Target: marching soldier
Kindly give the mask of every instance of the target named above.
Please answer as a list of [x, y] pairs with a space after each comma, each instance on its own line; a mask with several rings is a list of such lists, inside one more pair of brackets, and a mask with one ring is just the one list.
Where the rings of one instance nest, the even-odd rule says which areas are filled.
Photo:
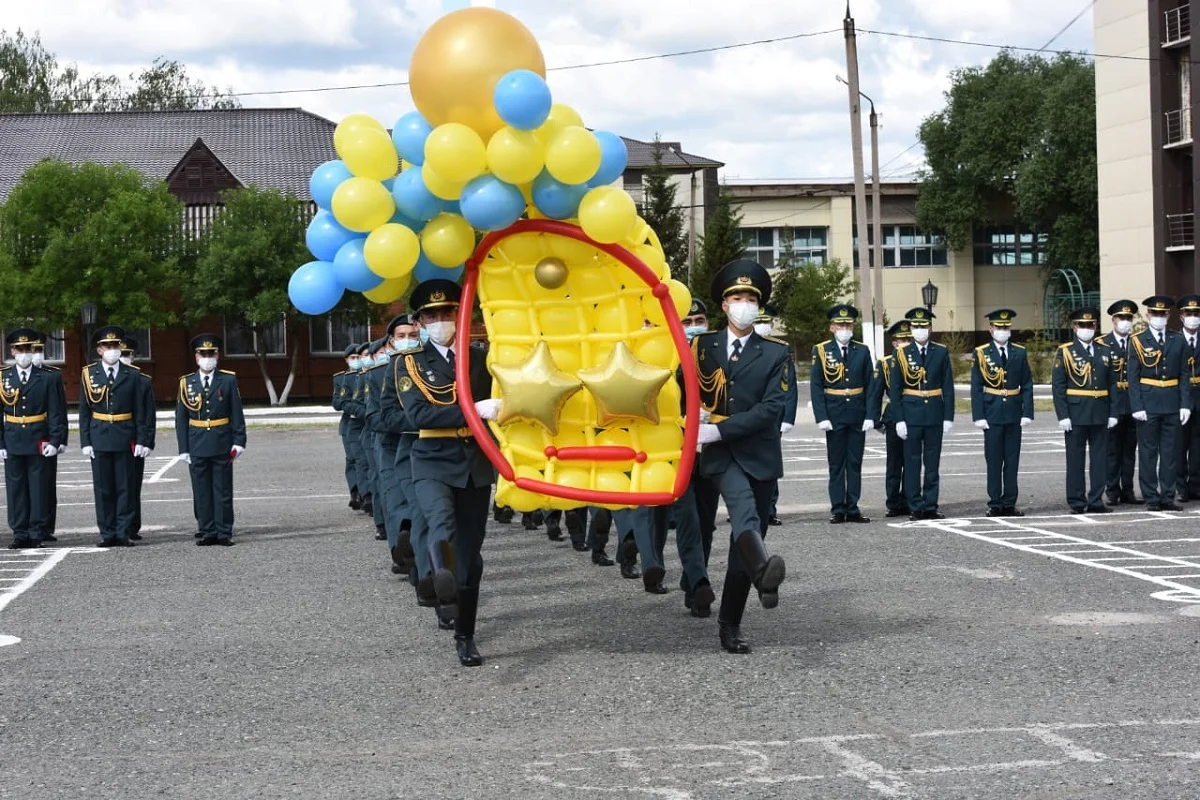
[[[401, 474], [397, 472], [401, 439], [404, 429], [396, 430], [383, 412], [389, 401], [398, 404], [394, 372], [396, 359], [389, 355], [388, 360], [380, 365], [381, 380], [376, 399], [379, 409], [377, 424], [379, 443], [379, 451], [381, 503], [384, 508], [385, 529], [389, 552], [396, 551], [402, 530], [411, 532], [411, 520], [405, 487]], [[420, 346], [416, 325], [409, 314], [401, 314], [389, 321], [386, 333], [386, 351], [391, 354], [403, 353]], [[412, 473], [405, 453], [405, 466]]]
[[47, 465], [53, 463], [67, 436], [66, 408], [59, 376], [33, 365], [32, 344], [40, 338], [38, 332], [28, 328], [18, 328], [5, 337], [15, 364], [0, 369], [0, 400], [4, 407], [3, 423], [0, 427], [0, 458], [4, 463], [8, 523], [14, 535], [8, 549], [40, 548], [44, 520], [47, 510], [47, 484], [45, 472]]
[[975, 426], [983, 431], [985, 460], [987, 471], [988, 517], [1025, 516], [1016, 506], [1018, 491], [1017, 482], [1021, 442], [1021, 429], [1034, 421], [1033, 380], [1025, 349], [1011, 342], [1011, 325], [1017, 313], [1010, 309], [999, 309], [987, 314], [992, 342], [975, 348], [971, 374], [971, 393], [972, 415]]
[[[706, 567], [710, 557], [719, 499], [719, 493], [714, 483], [708, 478], [701, 476], [699, 469], [699, 458], [693, 462], [693, 472], [690, 484], [693, 488], [699, 518], [704, 557]], [[698, 298], [693, 298], [688, 315], [681, 321], [690, 344], [698, 335], [708, 332], [709, 327], [706, 304]], [[682, 585], [683, 578], [681, 576], [681, 588], [687, 591]], [[794, 363], [792, 367], [794, 373]]]
[[[458, 390], [470, 391], [481, 419], [495, 419], [499, 412], [500, 401], [491, 399], [491, 378], [483, 358], [471, 358], [470, 385], [459, 387], [456, 381], [456, 351], [467, 352], [456, 334], [456, 316], [461, 294], [460, 286], [446, 279], [430, 279], [417, 285], [408, 301], [429, 336], [429, 345], [405, 355], [405, 385], [400, 396], [407, 415], [420, 431], [410, 450], [415, 495], [429, 529], [429, 555], [434, 574], [434, 588], [441, 605], [456, 605], [454, 631], [457, 654], [462, 666], [473, 667], [484, 663], [474, 640], [480, 586], [483, 570], [482, 551], [494, 470], [473, 437], [458, 403]], [[453, 559], [447, 559], [444, 545], [452, 547]], [[454, 572], [448, 571], [447, 560], [452, 562]]]
[[1191, 389], [1184, 337], [1167, 329], [1168, 314], [1175, 303], [1167, 296], [1153, 296], [1143, 301], [1148, 315], [1148, 328], [1132, 339], [1133, 350], [1127, 363], [1130, 405], [1133, 418], [1137, 421], [1139, 477], [1143, 498], [1151, 511], [1175, 511], [1180, 509], [1173, 501], [1177, 478], [1179, 429], [1191, 416]]
[[[45, 481], [46, 511], [42, 521], [40, 541], [45, 542], [56, 542], [57, 500], [57, 458], [45, 460], [43, 466]], [[48, 377], [52, 377], [56, 383], [55, 390], [59, 396], [65, 420], [67, 406], [61, 370], [57, 367], [45, 363], [44, 354], [46, 334], [38, 332], [38, 340], [32, 343], [32, 365], [46, 371]], [[62, 455], [67, 449], [69, 429], [62, 442], [57, 449], [57, 455]]]
[[245, 450], [247, 440], [243, 409], [235, 373], [217, 368], [222, 339], [211, 334], [199, 334], [191, 342], [198, 370], [180, 377], [175, 417], [176, 436], [180, 456], [189, 466], [196, 518], [201, 536], [196, 546], [234, 545], [233, 463]]
[[338, 430], [345, 455], [345, 476], [350, 496], [348, 507], [354, 510], [361, 510], [361, 498], [357, 482], [357, 467], [350, 441], [349, 434], [352, 417], [351, 411], [346, 405], [352, 391], [349, 378], [358, 368], [358, 343], [352, 343], [344, 349], [344, 358], [347, 370], [333, 374], [333, 395], [332, 404], [334, 409], [342, 412]]
[[869, 348], [852, 338], [859, 311], [851, 305], [840, 304], [828, 309], [829, 329], [834, 338], [813, 346], [810, 386], [813, 413], [818, 428], [825, 433], [828, 465], [830, 470], [828, 489], [831, 506], [830, 524], [866, 523], [871, 520], [860, 512], [858, 502], [861, 492], [861, 473], [866, 431], [873, 427], [873, 420], [867, 419], [866, 392], [871, 382], [872, 367]]
[[[142, 402], [148, 409], [155, 409], [155, 402], [152, 378], [133, 364], [137, 349], [137, 340], [127, 336], [123, 341], [122, 346], [121, 364], [133, 370], [141, 381]], [[140, 533], [142, 525], [142, 495], [146, 457], [134, 460], [134, 485], [131, 491], [134, 510], [134, 517], [129, 536], [131, 540], [142, 540]], [[156, 435], [156, 415], [155, 422], [150, 428], [146, 444], [147, 456], [154, 451]]]
[[373, 461], [366, 451], [364, 444], [366, 409], [366, 371], [373, 364], [370, 356], [371, 340], [359, 345], [357, 356], [357, 368], [353, 375], [351, 398], [352, 422], [350, 429], [351, 443], [355, 454], [356, 478], [361, 497], [361, 512], [374, 518], [373, 488], [374, 484], [374, 472]]
[[1200, 424], [1195, 413], [1200, 402], [1200, 392], [1197, 388], [1200, 383], [1200, 352], [1200, 295], [1192, 294], [1180, 298], [1177, 305], [1181, 318], [1187, 380], [1191, 387], [1191, 400], [1187, 408], [1191, 413], [1186, 422], [1182, 422], [1180, 427], [1177, 490], [1179, 502], [1186, 502], [1192, 499], [1200, 499]]
[[[1079, 308], [1070, 314], [1075, 334], [1073, 341], [1060, 346], [1056, 354], [1052, 374], [1052, 389], [1055, 412], [1065, 436], [1067, 501], [1073, 513], [1107, 513], [1111, 510], [1101, 501], [1106, 485], [1108, 431], [1116, 426], [1116, 371], [1111, 348], [1093, 340], [1099, 317], [1099, 309]], [[1085, 481], [1084, 467], [1088, 450], [1090, 453], [1090, 491]]]
[[927, 308], [913, 308], [906, 315], [914, 341], [895, 352], [889, 385], [889, 400], [896, 424], [896, 433], [905, 443], [904, 484], [911, 520], [943, 519], [944, 515], [938, 511], [940, 455], [944, 436], [952, 430], [955, 409], [953, 375], [949, 352], [945, 346], [930, 341], [931, 323], [935, 315]]
[[[886, 517], [906, 516], [910, 514], [903, 486], [904, 464], [904, 442], [897, 436], [890, 404], [887, 400], [892, 367], [895, 358], [894, 353], [885, 355], [877, 361], [868, 397], [867, 414], [877, 430], [885, 435], [886, 465], [885, 469]], [[894, 352], [913, 340], [908, 320], [900, 320], [892, 325], [887, 332]]]
[[[364, 425], [361, 443], [369, 464], [374, 524], [376, 540], [383, 541], [387, 539], [385, 510], [387, 505], [383, 495], [383, 466], [380, 462], [379, 443], [379, 399], [385, 370], [381, 369], [390, 359], [386, 337], [374, 341], [370, 344], [362, 386], [362, 400]], [[392, 465], [388, 465], [389, 476]]]
[[[782, 436], [787, 434], [794, 427], [798, 408], [798, 388], [794, 359], [788, 358], [788, 382], [789, 388], [786, 396], [784, 415], [780, 425], [780, 445], [782, 449]], [[765, 338], [770, 337], [773, 329], [775, 313], [774, 308], [766, 307], [755, 320], [754, 329], [759, 336]], [[777, 515], [777, 506], [779, 494], [779, 486], [777, 480], [773, 492], [770, 513], [768, 524], [774, 526], [782, 525], [782, 521]], [[781, 339], [773, 339], [786, 346], [786, 342]]]
[[724, 266], [712, 280], [712, 299], [720, 304], [729, 322], [724, 330], [697, 335], [692, 342], [704, 408], [710, 420], [699, 425], [700, 473], [714, 480], [729, 512], [731, 524], [728, 564], [719, 612], [719, 636], [722, 647], [730, 653], [749, 653], [750, 645], [742, 636], [740, 626], [751, 587], [757, 590], [763, 608], [778, 606], [778, 590], [786, 575], [785, 561], [778, 555], [768, 555], [764, 545], [773, 482], [782, 477], [782, 457], [778, 440], [788, 386], [787, 375], [788, 348], [780, 343], [759, 337], [752, 329], [759, 307], [770, 299], [771, 276], [759, 263], [741, 258]]
[[1094, 340], [1110, 348], [1116, 388], [1116, 426], [1108, 430], [1106, 496], [1109, 507], [1123, 503], [1140, 505], [1145, 502], [1134, 493], [1134, 477], [1137, 449], [1137, 432], [1129, 401], [1127, 366], [1131, 350], [1130, 339], [1133, 328], [1133, 320], [1138, 311], [1138, 304], [1131, 300], [1118, 300], [1106, 309], [1112, 320], [1112, 331]]
[[150, 451], [148, 444], [153, 441], [155, 421], [153, 406], [147, 407], [143, 381], [134, 370], [120, 363], [121, 345], [127, 334], [121, 327], [109, 325], [100, 329], [93, 340], [101, 360], [84, 367], [81, 376], [79, 417], [81, 452], [91, 460], [96, 511], [101, 538], [100, 547], [131, 546], [135, 512], [133, 495], [135, 460], [144, 458]]

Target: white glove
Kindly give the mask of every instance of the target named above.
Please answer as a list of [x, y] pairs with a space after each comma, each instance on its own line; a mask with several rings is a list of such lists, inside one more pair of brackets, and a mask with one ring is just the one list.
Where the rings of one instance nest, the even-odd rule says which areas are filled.
[[186, 463], [190, 465], [192, 463], [191, 458], [189, 453], [180, 453], [179, 458]]
[[791, 423], [785, 422], [781, 422], [780, 426], [780, 430], [781, 434], [785, 434], [789, 432], [794, 427]]
[[907, 438], [908, 432], [906, 422], [901, 421], [895, 424], [895, 431], [897, 436], [903, 440]]
[[1020, 417], [1020, 427], [1025, 427], [1032, 423], [1033, 419], [1029, 417]]
[[951, 432], [953, 427], [953, 421], [943, 421], [943, 433], [947, 434]]
[[66, 452], [67, 448], [67, 445], [63, 444], [64, 445], [59, 445], [57, 449], [57, 453], [60, 455]]
[[41, 453], [43, 457], [56, 457], [58, 453], [57, 447], [47, 442], [41, 446]]
[[1118, 419], [1114, 417], [1109, 417], [1107, 420], [1107, 428], [1111, 429], [1116, 427], [1118, 423]]
[[0, 461], [5, 461], [8, 456], [6, 449], [0, 449]]
[[149, 452], [148, 448], [144, 446], [139, 444], [135, 444], [133, 454], [135, 458], [145, 458]]
[[874, 428], [874, 421], [870, 419], [865, 419], [862, 425], [861, 429], [864, 434]]
[[91, 446], [84, 446], [80, 449], [82, 454], [90, 459], [94, 459], [95, 457], [94, 448]]
[[235, 459], [245, 452], [245, 447], [234, 444], [231, 449], [232, 454], [232, 459]]
[[1148, 420], [1148, 416], [1147, 411], [1143, 410], [1141, 411], [1137, 411], [1132, 413], [1132, 417], [1139, 422], [1145, 422]]
[[1179, 413], [1180, 415], [1180, 423], [1186, 425], [1191, 415], [1191, 409], [1181, 408]]
[[721, 434], [717, 425], [711, 424], [701, 424], [699, 427], [697, 440], [698, 444], [704, 444], [713, 443], [721, 440]]
[[711, 421], [711, 411], [701, 408], [699, 412], [699, 424], [709, 424]]
[[833, 428], [832, 422], [828, 420], [824, 420], [818, 423], [818, 428], [823, 431], [830, 432]]
[[1070, 432], [1072, 429], [1072, 423], [1069, 418], [1065, 418], [1061, 420], [1060, 419], [1058, 424], [1060, 428], [1063, 432]]
[[475, 402], [475, 408], [481, 419], [488, 420], [493, 420], [497, 418], [501, 408], [502, 400], [498, 399], [486, 399]]
[[974, 423], [975, 427], [981, 430], [988, 430], [990, 426], [986, 419], [981, 419], [979, 420], [975, 420]]

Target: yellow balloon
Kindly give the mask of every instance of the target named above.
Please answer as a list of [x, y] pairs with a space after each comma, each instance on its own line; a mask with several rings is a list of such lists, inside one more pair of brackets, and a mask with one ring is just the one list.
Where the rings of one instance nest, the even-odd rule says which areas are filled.
[[419, 238], [412, 230], [403, 225], [395, 223], [387, 223], [373, 230], [368, 236], [364, 244], [364, 257], [369, 268], [376, 274], [387, 279], [394, 279], [408, 276], [418, 261], [421, 247]]
[[595, 175], [600, 166], [602, 154], [599, 142], [594, 134], [582, 127], [576, 126], [566, 126], [559, 129], [548, 142], [545, 151], [545, 167], [552, 177], [563, 183], [575, 185], [584, 183]]
[[428, 190], [437, 197], [444, 200], [457, 200], [460, 196], [465, 183], [459, 183], [451, 181], [442, 176], [434, 170], [427, 163], [420, 168], [423, 182]]
[[345, 140], [357, 133], [367, 130], [373, 130], [383, 133], [386, 137], [387, 133], [383, 125], [375, 118], [363, 113], [354, 113], [345, 118], [336, 126], [334, 134], [334, 148], [340, 153]]
[[532, 132], [519, 130], [506, 126], [495, 133], [488, 142], [486, 154], [487, 168], [497, 177], [504, 181], [518, 186], [531, 182], [539, 175], [544, 165], [542, 142]]
[[584, 232], [597, 243], [615, 243], [623, 240], [630, 234], [638, 219], [636, 206], [629, 194], [616, 186], [604, 186], [590, 189], [582, 200], [579, 210], [579, 222]]
[[534, 132], [542, 142], [548, 144], [560, 130], [566, 127], [583, 127], [583, 121], [579, 114], [571, 107], [565, 104], [553, 103], [546, 121]]
[[622, 297], [598, 303], [595, 308], [595, 330], [601, 333], [616, 334], [623, 334], [638, 330], [642, 327], [643, 315], [639, 303], [634, 299]]
[[475, 242], [474, 231], [471, 225], [460, 215], [442, 212], [427, 223], [421, 234], [420, 240], [423, 251], [431, 262], [440, 267], [454, 267], [463, 263], [472, 253]]
[[523, 24], [509, 14], [487, 7], [472, 7], [453, 12], [438, 19], [423, 35], [414, 49], [409, 69], [410, 90], [415, 105], [429, 123], [435, 127], [448, 122], [460, 122], [470, 127], [486, 140], [504, 125], [494, 108], [493, 95], [500, 78], [512, 70], [527, 69], [544, 78], [546, 74], [544, 57], [534, 36]]
[[612, 469], [604, 469], [602, 470], [597, 470], [595, 477], [596, 489], [600, 491], [611, 492], [629, 492], [631, 487], [629, 476], [623, 472]]
[[577, 467], [560, 467], [555, 470], [554, 483], [558, 485], [572, 488], [583, 489], [589, 488], [591, 476], [588, 470]]
[[484, 143], [479, 134], [466, 125], [452, 122], [437, 126], [429, 135], [425, 144], [425, 163], [439, 175], [452, 183], [464, 184], [483, 173], [487, 168], [487, 153]]
[[398, 156], [390, 137], [381, 129], [361, 128], [340, 139], [340, 146], [336, 147], [338, 154], [353, 175], [382, 181], [393, 177], [397, 174], [399, 163]]
[[673, 490], [675, 477], [675, 469], [669, 462], [651, 462], [635, 467], [635, 479], [637, 483], [636, 490], [643, 492], [653, 493], [664, 492], [669, 493]]
[[391, 194], [381, 182], [363, 177], [352, 177], [342, 182], [336, 189], [332, 198], [331, 207], [336, 220], [345, 227], [356, 232], [368, 232], [388, 222], [395, 212], [395, 204]]
[[[667, 283], [671, 303], [681, 320], [691, 308], [691, 293], [687, 286], [678, 280], [670, 279]], [[666, 325], [666, 319], [658, 298], [648, 293], [643, 300], [643, 309], [646, 319], [656, 325]]]
[[402, 277], [386, 279], [378, 286], [370, 290], [363, 292], [364, 297], [373, 302], [381, 304], [389, 304], [399, 300], [407, 289], [410, 282], [410, 276], [406, 275]]
[[665, 368], [672, 368], [678, 364], [677, 352], [674, 343], [666, 329], [658, 329], [653, 331], [651, 335], [643, 336], [634, 344], [634, 353], [638, 359], [653, 366]]

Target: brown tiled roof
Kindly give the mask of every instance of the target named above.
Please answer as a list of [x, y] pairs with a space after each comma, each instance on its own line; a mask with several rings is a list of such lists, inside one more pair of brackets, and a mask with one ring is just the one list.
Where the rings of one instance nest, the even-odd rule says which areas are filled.
[[[679, 143], [663, 141], [662, 161], [666, 168], [689, 171], [702, 168], [718, 168], [724, 166], [724, 163], [681, 151]], [[654, 163], [654, 143], [621, 137], [625, 142], [628, 153], [628, 169], [647, 169]]]

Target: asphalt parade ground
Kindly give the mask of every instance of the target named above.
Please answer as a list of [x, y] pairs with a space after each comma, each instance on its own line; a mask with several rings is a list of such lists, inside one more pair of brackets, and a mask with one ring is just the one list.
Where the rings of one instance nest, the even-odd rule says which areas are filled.
[[[340, 444], [332, 426], [251, 427], [248, 451], [236, 467], [237, 547], [196, 548], [186, 466], [173, 460], [173, 437], [165, 432], [147, 469], [144, 542], [131, 549], [97, 550], [89, 469], [75, 445], [60, 461], [59, 545], [31, 551], [0, 551], [0, 798], [45, 798], [822, 798], [1195, 798], [1200, 777], [1200, 532], [1197, 502], [1180, 513], [1150, 513], [1132, 506], [1106, 516], [1072, 517], [1064, 504], [1063, 437], [1044, 412], [1024, 435], [1019, 519], [987, 519], [981, 435], [960, 418], [942, 459], [942, 522], [883, 519], [883, 436], [869, 435], [862, 505], [872, 524], [829, 526], [823, 439], [810, 423], [786, 436], [779, 527], [771, 529], [767, 546], [788, 560], [779, 609], [748, 608], [743, 628], [754, 652], [740, 657], [719, 650], [715, 620], [688, 617], [676, 585], [678, 565], [668, 544], [668, 595], [656, 596], [540, 532], [490, 522], [477, 642], [487, 661], [478, 670], [459, 667], [451, 638], [395, 575], [367, 517], [346, 508]], [[715, 546], [712, 575], [719, 593], [725, 549]]]

